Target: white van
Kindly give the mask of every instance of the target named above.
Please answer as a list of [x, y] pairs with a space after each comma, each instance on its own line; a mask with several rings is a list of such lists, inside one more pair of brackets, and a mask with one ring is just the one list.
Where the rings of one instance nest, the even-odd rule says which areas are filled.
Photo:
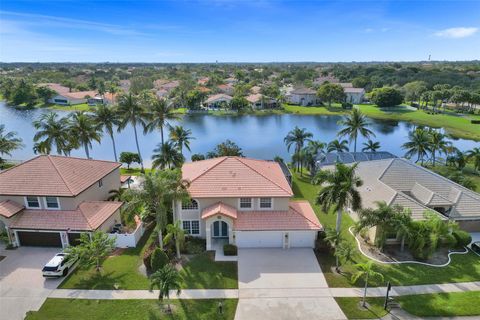
[[43, 277], [59, 277], [68, 275], [69, 270], [76, 261], [75, 259], [66, 259], [67, 255], [66, 253], [58, 253], [46, 264], [42, 270]]

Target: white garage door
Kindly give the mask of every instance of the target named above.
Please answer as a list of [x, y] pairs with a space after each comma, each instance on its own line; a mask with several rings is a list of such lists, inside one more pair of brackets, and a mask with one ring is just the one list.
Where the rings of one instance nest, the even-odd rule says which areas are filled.
[[282, 248], [283, 231], [236, 231], [236, 245], [240, 248], [271, 247], [275, 247]]
[[290, 246], [291, 248], [298, 247], [304, 247], [313, 248], [316, 234], [316, 232], [312, 231], [292, 231], [290, 232], [289, 233], [290, 242]]

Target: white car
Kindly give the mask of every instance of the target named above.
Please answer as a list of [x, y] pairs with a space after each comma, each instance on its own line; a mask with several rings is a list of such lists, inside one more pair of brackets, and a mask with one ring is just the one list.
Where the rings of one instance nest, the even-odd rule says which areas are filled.
[[64, 253], [58, 253], [46, 264], [42, 270], [43, 277], [59, 277], [68, 275], [69, 270], [76, 261], [75, 259], [66, 259], [68, 254]]

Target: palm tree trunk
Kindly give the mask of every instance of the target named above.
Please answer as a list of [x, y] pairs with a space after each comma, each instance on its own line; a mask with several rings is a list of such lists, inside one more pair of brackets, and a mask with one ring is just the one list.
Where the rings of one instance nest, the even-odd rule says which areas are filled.
[[401, 243], [401, 252], [404, 252], [405, 242], [405, 236], [402, 236]]
[[138, 137], [136, 127], [136, 125], [133, 125], [134, 131], [135, 139], [137, 150], [140, 160], [141, 167], [141, 171], [144, 172], [143, 159], [141, 155], [141, 154], [138, 141]]
[[160, 128], [161, 138], [161, 142], [163, 148], [164, 145], [164, 138], [163, 125], [161, 125]]
[[117, 154], [116, 150], [116, 146], [114, 136], [112, 131], [110, 134], [110, 135], [112, 142], [114, 154], [115, 162], [118, 162]]
[[354, 152], [356, 152], [357, 144], [357, 137], [355, 137], [354, 142]]
[[159, 242], [159, 246], [162, 251], [164, 249], [163, 238], [162, 231], [161, 227], [159, 227], [158, 232]]
[[336, 232], [339, 233], [340, 233], [341, 229], [342, 215], [342, 210], [341, 208], [337, 210], [336, 228]]
[[88, 144], [86, 143], [84, 143], [84, 146], [87, 159], [90, 159]]
[[435, 167], [436, 157], [435, 150], [436, 149], [432, 150], [432, 157], [433, 167]]
[[368, 272], [366, 275], [365, 283], [364, 292], [362, 306], [365, 307], [366, 307], [366, 297], [367, 293], [368, 281]]
[[175, 237], [175, 242], [176, 250], [177, 258], [179, 259], [181, 258], [180, 249], [180, 242], [178, 240], [176, 236]]

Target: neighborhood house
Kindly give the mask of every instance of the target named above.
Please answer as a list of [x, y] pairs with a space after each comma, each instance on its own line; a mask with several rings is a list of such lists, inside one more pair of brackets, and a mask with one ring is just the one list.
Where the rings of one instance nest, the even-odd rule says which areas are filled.
[[290, 92], [287, 96], [287, 99], [289, 103], [302, 106], [312, 106], [317, 105], [320, 103], [320, 99], [318, 98], [317, 93], [315, 90], [308, 88], [298, 88], [300, 89], [295, 89], [291, 91]]

